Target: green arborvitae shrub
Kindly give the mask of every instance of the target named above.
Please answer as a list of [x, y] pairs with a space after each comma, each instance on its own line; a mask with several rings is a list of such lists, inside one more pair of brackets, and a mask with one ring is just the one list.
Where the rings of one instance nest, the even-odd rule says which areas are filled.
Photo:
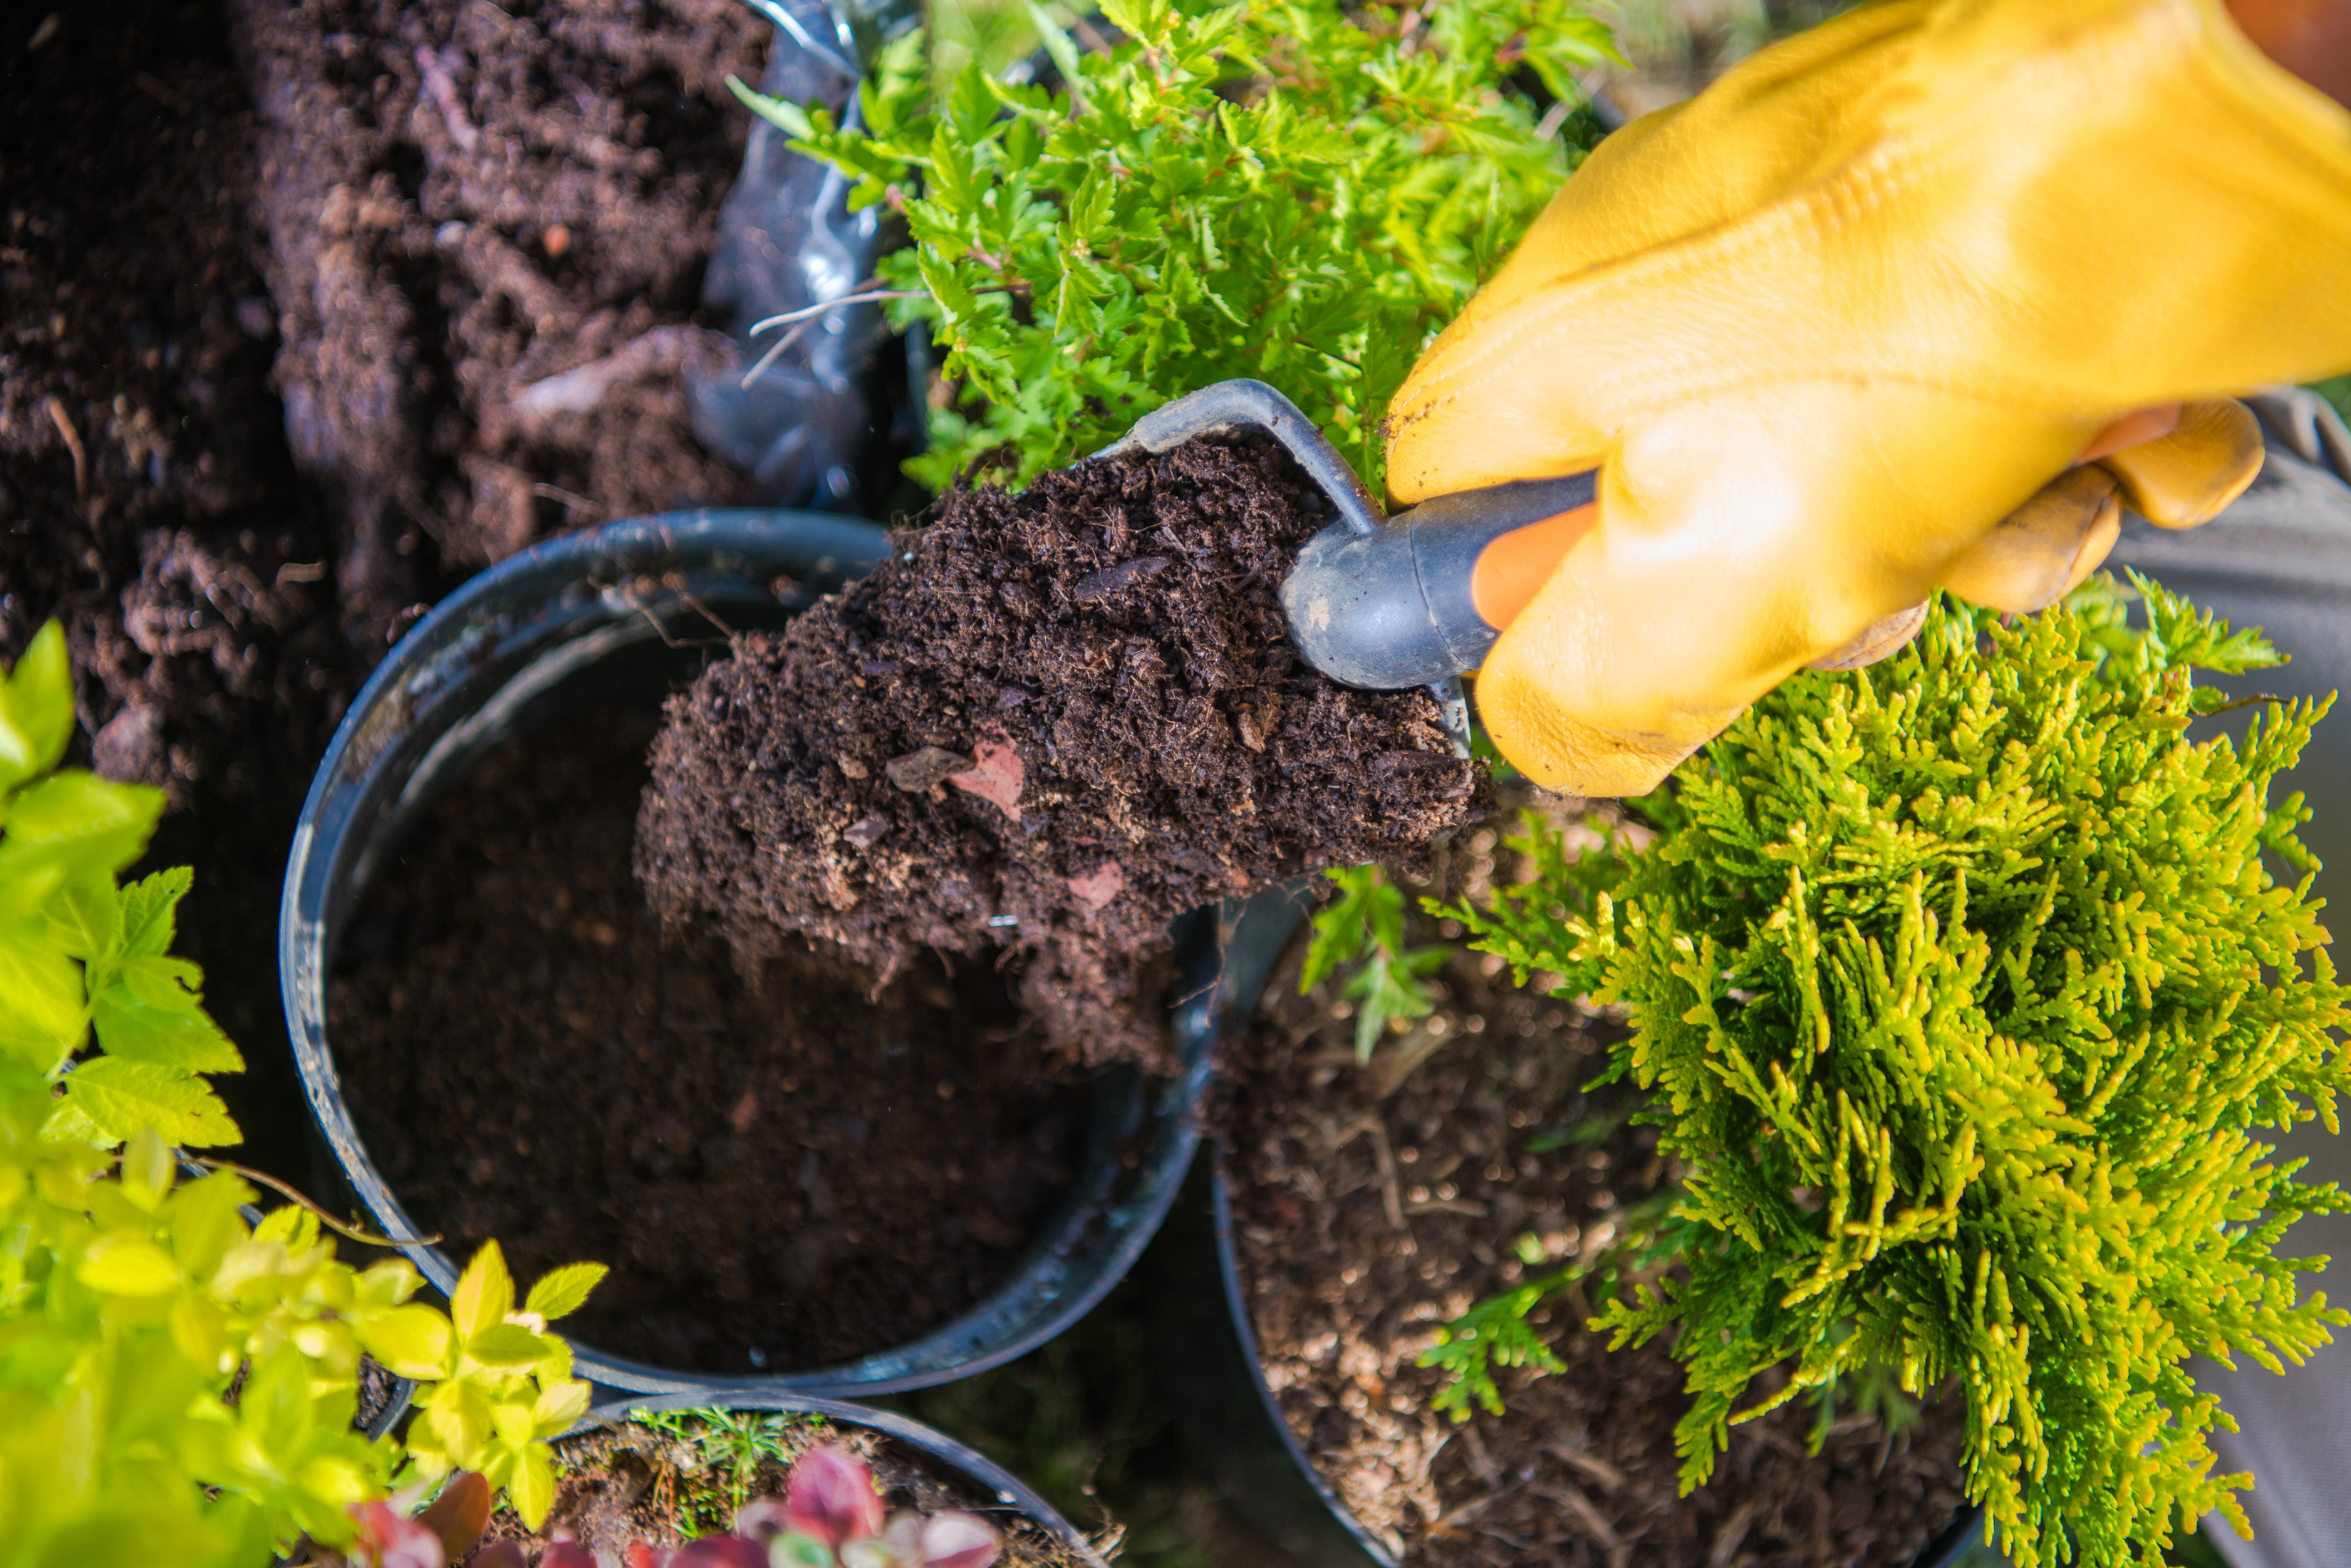
[[1562, 103], [1582, 100], [1573, 73], [1613, 56], [1606, 32], [1578, 0], [1509, 0], [1352, 10], [1332, 0], [1243, 5], [1204, 0], [1109, 0], [1102, 11], [1123, 43], [1089, 29], [1081, 41], [1033, 13], [1070, 89], [1006, 86], [973, 64], [933, 103], [919, 33], [892, 45], [862, 94], [863, 129], [839, 130], [828, 113], [736, 90], [808, 152], [857, 179], [852, 205], [882, 203], [904, 217], [914, 243], [880, 264], [899, 322], [928, 321], [956, 397], [931, 413], [931, 448], [909, 471], [935, 490], [977, 464], [1017, 483], [1107, 444], [1158, 403], [1224, 378], [1262, 378], [1296, 401], [1380, 487], [1379, 418], [1415, 357], [1507, 254], [1579, 157], [1512, 81], [1535, 80]]
[[[2224, 702], [2191, 671], [2241, 672], [2277, 661], [2256, 633], [2235, 633], [2143, 581], [2147, 630], [2130, 632], [2111, 593], [2015, 622], [1939, 601], [1912, 648], [1864, 672], [1795, 676], [1687, 765], [1654, 811], [1663, 830], [1652, 850], [1596, 869], [1534, 842], [1543, 873], [1488, 908], [1451, 910], [1521, 975], [1542, 968], [1630, 1013], [1611, 1073], [1641, 1086], [1682, 1184], [1664, 1239], [1681, 1268], [1639, 1283], [1593, 1321], [1622, 1343], [1668, 1334], [1695, 1400], [1677, 1431], [1685, 1489], [1705, 1481], [1732, 1423], [1863, 1367], [1888, 1369], [1914, 1393], [1956, 1378], [1967, 1396], [1967, 1479], [2017, 1564], [2127, 1563], [2216, 1506], [2244, 1529], [2232, 1492], [2249, 1478], [2213, 1475], [2208, 1433], [2231, 1422], [2189, 1376], [2190, 1355], [2296, 1362], [2349, 1317], [2296, 1282], [2325, 1261], [2275, 1254], [2294, 1218], [2347, 1205], [2273, 1155], [2273, 1134], [2316, 1116], [2334, 1128], [2346, 1012], [2296, 830], [2302, 799], [2269, 797], [2327, 704], [2268, 704], [2239, 739], [2190, 724]], [[1486, 1357], [1536, 1362], [1525, 1290], [1481, 1306], [1433, 1354], [1490, 1398]], [[1775, 1396], [1750, 1394], [1759, 1373], [1791, 1360], [1797, 1373]]]
[[[521, 1303], [494, 1242], [474, 1258], [446, 1312], [411, 1299], [423, 1281], [404, 1259], [358, 1269], [340, 1260], [314, 1210], [290, 1204], [253, 1223], [240, 1210], [260, 1196], [234, 1166], [189, 1178], [173, 1149], [220, 1146], [240, 1134], [204, 1075], [242, 1069], [240, 1055], [202, 1009], [199, 968], [171, 955], [177, 905], [192, 882], [184, 867], [120, 884], [161, 816], [162, 794], [58, 766], [75, 726], [65, 638], [53, 622], [0, 685], [0, 1568], [165, 1563], [180, 1568], [260, 1568], [303, 1538], [373, 1561], [367, 1533], [389, 1489], [471, 1469], [486, 1476], [536, 1523], [554, 1491], [546, 1440], [585, 1412], [590, 1385], [570, 1378], [570, 1350], [546, 1324], [579, 1305], [604, 1270], [584, 1263], [550, 1271]], [[351, 1430], [361, 1353], [421, 1385], [407, 1438], [371, 1441]]]

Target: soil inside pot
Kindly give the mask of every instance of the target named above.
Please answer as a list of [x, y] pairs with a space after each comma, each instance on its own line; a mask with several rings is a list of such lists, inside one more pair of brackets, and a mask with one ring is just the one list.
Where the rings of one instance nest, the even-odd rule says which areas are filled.
[[[1568, 1371], [1553, 1377], [1496, 1369], [1508, 1413], [1456, 1426], [1429, 1409], [1445, 1375], [1414, 1365], [1444, 1320], [1614, 1236], [1625, 1209], [1672, 1179], [1650, 1130], [1623, 1121], [1635, 1103], [1621, 1086], [1583, 1093], [1606, 1064], [1606, 1024], [1512, 978], [1498, 958], [1465, 952], [1446, 964], [1437, 1011], [1387, 1040], [1367, 1071], [1354, 1066], [1352, 1018], [1330, 988], [1297, 995], [1301, 944], [1275, 973], [1263, 1010], [1226, 1057], [1218, 1117], [1239, 1262], [1265, 1377], [1296, 1437], [1355, 1517], [1410, 1563], [1455, 1568], [1524, 1560], [1593, 1568], [1704, 1563], [1775, 1568], [1907, 1563], [1959, 1507], [1964, 1410], [1955, 1395], [1929, 1403], [1901, 1437], [1842, 1407], [1818, 1458], [1805, 1453], [1817, 1409], [1807, 1397], [1735, 1427], [1710, 1483], [1680, 1499], [1672, 1427], [1688, 1406], [1682, 1373], [1663, 1344], [1609, 1352], [1604, 1336], [1578, 1332], [1593, 1303], [1573, 1293], [1538, 1318]], [[1467, 847], [1491, 862], [1495, 836], [1480, 829]]]
[[831, 1364], [910, 1340], [971, 1305], [1005, 1275], [1046, 1209], [1074, 1176], [1087, 1093], [1050, 1071], [1041, 1039], [987, 966], [939, 957], [907, 970], [869, 1001], [871, 980], [831, 953], [779, 952], [747, 982], [716, 937], [665, 935], [630, 875], [631, 842], [653, 722], [601, 714], [503, 748], [434, 803], [364, 895], [328, 997], [329, 1036], [360, 1136], [413, 1218], [459, 1259], [495, 1236], [523, 1279], [566, 1260], [601, 1260], [613, 1271], [563, 1332], [602, 1351], [674, 1367], [748, 1375]]
[[[927, 1516], [956, 1509], [981, 1515], [1003, 1533], [1003, 1552], [996, 1561], [1011, 1568], [1078, 1568], [1085, 1560], [1040, 1526], [914, 1447], [872, 1429], [810, 1416], [757, 1411], [694, 1413], [622, 1422], [555, 1443], [559, 1477], [555, 1502], [540, 1531], [532, 1531], [501, 1501], [484, 1539], [540, 1545], [567, 1536], [603, 1561], [623, 1562], [630, 1545], [673, 1546], [730, 1526], [737, 1485], [747, 1499], [784, 1494], [792, 1465], [809, 1447], [828, 1443], [847, 1450], [871, 1468], [889, 1510], [912, 1509]], [[723, 1457], [729, 1448], [750, 1451], [743, 1459]]]
[[277, 363], [295, 456], [325, 496], [338, 532], [335, 571], [346, 622], [371, 664], [415, 603], [548, 534], [633, 514], [744, 498], [747, 481], [694, 441], [682, 371], [731, 360], [731, 345], [702, 323], [698, 297], [720, 205], [738, 170], [749, 120], [725, 85], [729, 73], [756, 82], [768, 24], [737, 0], [600, 1], [504, 7], [465, 0], [229, 0], [261, 119], [258, 205], [284, 340]]
[[653, 903], [673, 920], [710, 912], [754, 960], [794, 931], [831, 940], [884, 974], [924, 961], [923, 950], [1029, 953], [1023, 995], [1057, 1046], [1091, 1062], [1124, 1057], [1167, 1067], [1159, 999], [1171, 916], [1312, 865], [1419, 861], [1433, 837], [1474, 818], [1481, 795], [1479, 768], [1455, 757], [1427, 691], [1365, 692], [1338, 686], [1302, 664], [1289, 643], [1277, 590], [1326, 508], [1280, 447], [1263, 439], [1207, 440], [1050, 473], [1023, 493], [959, 489], [872, 575], [775, 634], [752, 634], [670, 706], [638, 839], [638, 866]]

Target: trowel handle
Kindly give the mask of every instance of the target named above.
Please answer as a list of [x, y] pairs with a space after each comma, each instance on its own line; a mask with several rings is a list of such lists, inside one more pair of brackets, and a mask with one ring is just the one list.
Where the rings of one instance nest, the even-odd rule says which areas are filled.
[[1525, 481], [1432, 498], [1365, 532], [1343, 516], [1310, 540], [1280, 591], [1292, 640], [1310, 665], [1343, 685], [1373, 689], [1395, 689], [1444, 679], [1479, 667], [1498, 633], [1516, 617], [1596, 517], [1597, 473], [1588, 472], [1562, 478]]

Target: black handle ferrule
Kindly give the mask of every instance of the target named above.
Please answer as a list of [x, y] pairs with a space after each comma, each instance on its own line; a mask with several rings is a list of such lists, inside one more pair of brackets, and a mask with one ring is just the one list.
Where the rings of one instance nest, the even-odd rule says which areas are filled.
[[1437, 497], [1395, 517], [1368, 535], [1336, 522], [1310, 540], [1280, 591], [1294, 643], [1315, 669], [1342, 684], [1371, 689], [1394, 689], [1443, 679], [1479, 667], [1499, 632], [1477, 613], [1471, 592], [1473, 569], [1484, 549], [1501, 535], [1593, 503], [1598, 491], [1596, 471], [1560, 478], [1523, 481]]

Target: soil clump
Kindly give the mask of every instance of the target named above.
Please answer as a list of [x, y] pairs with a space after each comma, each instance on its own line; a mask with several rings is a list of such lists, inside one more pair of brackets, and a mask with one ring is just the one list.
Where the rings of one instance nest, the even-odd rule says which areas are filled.
[[564, 1332], [603, 1351], [674, 1367], [749, 1375], [831, 1364], [914, 1338], [972, 1304], [1007, 1273], [1037, 1222], [1074, 1176], [1085, 1101], [1083, 1087], [1053, 1080], [1040, 1037], [984, 965], [933, 962], [879, 989], [831, 953], [780, 952], [747, 982], [716, 936], [664, 933], [630, 876], [631, 844], [653, 726], [598, 716], [500, 750], [432, 805], [366, 894], [327, 1002], [339, 1070], [362, 1139], [414, 1219], [460, 1260], [495, 1236], [524, 1280], [559, 1263], [594, 1259], [613, 1270]]
[[[1217, 1116], [1239, 1262], [1264, 1375], [1294, 1435], [1357, 1519], [1408, 1563], [1447, 1568], [1524, 1559], [1574, 1568], [1671, 1568], [1707, 1562], [1767, 1568], [1907, 1564], [1960, 1507], [1964, 1407], [1956, 1394], [1928, 1403], [1907, 1435], [1892, 1437], [1873, 1419], [1841, 1411], [1817, 1458], [1805, 1453], [1816, 1407], [1805, 1398], [1738, 1427], [1708, 1484], [1680, 1499], [1672, 1427], [1688, 1406], [1681, 1369], [1661, 1343], [1614, 1352], [1579, 1326], [1596, 1303], [1574, 1291], [1548, 1310], [1549, 1341], [1568, 1369], [1552, 1377], [1495, 1369], [1508, 1411], [1455, 1426], [1429, 1407], [1446, 1375], [1414, 1364], [1443, 1321], [1615, 1236], [1625, 1210], [1674, 1178], [1650, 1129], [1625, 1122], [1638, 1101], [1621, 1086], [1583, 1093], [1606, 1063], [1606, 1024], [1535, 988], [1518, 989], [1498, 957], [1457, 954], [1440, 972], [1438, 1010], [1386, 1040], [1368, 1070], [1355, 1067], [1349, 1009], [1328, 987], [1297, 995], [1301, 943], [1276, 970], [1262, 1011], [1224, 1059]], [[1491, 861], [1494, 835], [1481, 829], [1468, 847]]]
[[[979, 1515], [1002, 1532], [1003, 1550], [996, 1561], [1008, 1568], [1078, 1568], [1084, 1561], [1045, 1530], [910, 1445], [872, 1429], [790, 1414], [737, 1412], [727, 1418], [732, 1430], [713, 1430], [701, 1416], [663, 1417], [663, 1428], [627, 1419], [554, 1444], [559, 1476], [554, 1502], [541, 1531], [531, 1531], [502, 1500], [484, 1536], [485, 1543], [513, 1540], [535, 1547], [568, 1538], [601, 1561], [622, 1562], [633, 1543], [666, 1548], [730, 1527], [735, 1507], [731, 1485], [739, 1480], [747, 1498], [784, 1495], [791, 1467], [807, 1448], [821, 1443], [845, 1449], [871, 1469], [887, 1510], [912, 1509], [926, 1516], [956, 1509]], [[763, 1452], [747, 1467], [716, 1459], [746, 1427]]]
[[337, 528], [336, 580], [345, 622], [371, 664], [420, 601], [549, 534], [643, 512], [742, 499], [747, 481], [694, 441], [683, 372], [716, 367], [735, 350], [703, 321], [697, 301], [720, 206], [739, 166], [749, 120], [725, 86], [728, 74], [757, 81], [766, 24], [737, 0], [601, 1], [503, 7], [465, 0], [305, 0], [294, 5], [229, 0], [260, 114], [257, 202], [284, 341], [276, 364], [295, 459], [323, 495]]
[[1431, 694], [1344, 689], [1306, 667], [1290, 646], [1277, 591], [1298, 549], [1323, 521], [1323, 502], [1273, 443], [1202, 439], [1168, 451], [1088, 462], [1042, 477], [1024, 493], [958, 489], [870, 576], [775, 633], [748, 635], [669, 706], [638, 838], [637, 867], [652, 903], [673, 921], [713, 914], [750, 963], [794, 932], [827, 940], [886, 976], [931, 948], [974, 955], [1006, 946], [1025, 959], [1021, 995], [1057, 1047], [1091, 1062], [1123, 1059], [1168, 1067], [1161, 1014], [1170, 917], [1315, 865], [1420, 862], [1433, 838], [1477, 816], [1481, 770], [1454, 755]]

